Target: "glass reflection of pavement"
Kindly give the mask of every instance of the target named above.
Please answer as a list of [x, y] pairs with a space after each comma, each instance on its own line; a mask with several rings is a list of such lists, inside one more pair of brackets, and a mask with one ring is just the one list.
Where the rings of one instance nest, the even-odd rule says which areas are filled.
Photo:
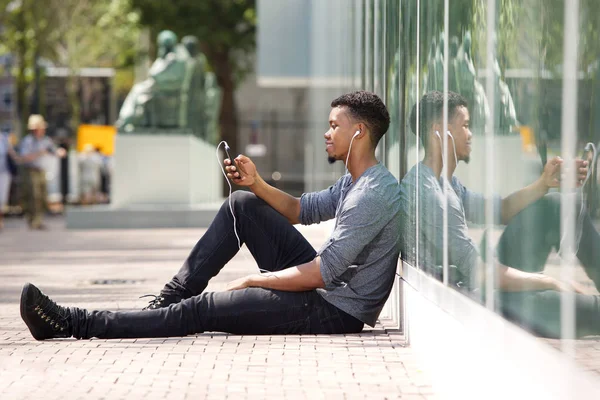
[[[600, 375], [600, 336], [589, 336], [583, 339], [574, 339], [570, 340], [575, 348], [576, 360], [584, 369]], [[548, 259], [544, 273], [559, 279], [560, 277], [561, 259], [556, 252], [552, 252]], [[587, 294], [599, 294], [593, 283], [587, 276], [580, 264], [574, 266], [575, 270], [576, 281], [590, 290]], [[469, 233], [475, 242], [479, 243], [483, 235], [484, 229], [480, 227], [469, 227]], [[561, 351], [562, 340], [554, 339], [538, 338], [540, 340]], [[502, 232], [502, 228], [497, 228], [492, 231], [492, 237], [494, 244], [498, 241]], [[599, 228], [600, 224], [597, 222], [595, 227]]]

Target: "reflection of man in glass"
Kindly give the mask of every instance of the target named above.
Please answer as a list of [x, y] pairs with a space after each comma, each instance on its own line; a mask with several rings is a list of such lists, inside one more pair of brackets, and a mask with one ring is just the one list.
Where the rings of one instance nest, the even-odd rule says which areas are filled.
[[[472, 136], [469, 126], [469, 113], [466, 100], [456, 93], [448, 92], [448, 158], [443, 160], [443, 93], [435, 91], [425, 94], [419, 103], [419, 132], [425, 151], [424, 159], [403, 178], [401, 185], [403, 224], [401, 239], [402, 257], [408, 262], [440, 277], [443, 252], [443, 228], [444, 180], [447, 179], [448, 240], [449, 282], [469, 292], [483, 287], [484, 274], [480, 273], [482, 265], [478, 248], [468, 234], [467, 221], [484, 224], [484, 197], [465, 188], [453, 174], [458, 161], [469, 162]], [[547, 163], [541, 176], [536, 182], [503, 199], [498, 196], [493, 198], [495, 224], [508, 224], [498, 244], [495, 262], [497, 273], [497, 287], [500, 291], [500, 307], [503, 314], [537, 333], [548, 336], [560, 336], [560, 296], [558, 291], [576, 289], [572, 286], [540, 273], [543, 270], [550, 251], [560, 247], [560, 193], [548, 194], [548, 190], [559, 185], [561, 159], [556, 157]], [[600, 286], [600, 238], [588, 215], [584, 215], [582, 226], [582, 238], [577, 255], [591, 279]], [[578, 336], [600, 333], [600, 313], [598, 296], [576, 294], [577, 310], [576, 332]], [[579, 172], [578, 179], [584, 179], [587, 172], [586, 162], [578, 161]], [[416, 105], [410, 117], [411, 130], [417, 132]], [[441, 177], [443, 162], [447, 163], [448, 177]], [[418, 215], [419, 232], [415, 233]], [[417, 246], [420, 256], [416, 260]]]

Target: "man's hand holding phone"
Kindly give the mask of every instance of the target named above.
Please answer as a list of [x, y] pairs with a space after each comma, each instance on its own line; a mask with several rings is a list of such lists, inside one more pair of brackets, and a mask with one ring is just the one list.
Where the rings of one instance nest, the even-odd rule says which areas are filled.
[[237, 185], [249, 187], [253, 185], [260, 178], [257, 172], [255, 165], [251, 159], [243, 155], [238, 155], [233, 161], [228, 158], [224, 160], [225, 168], [228, 178]]

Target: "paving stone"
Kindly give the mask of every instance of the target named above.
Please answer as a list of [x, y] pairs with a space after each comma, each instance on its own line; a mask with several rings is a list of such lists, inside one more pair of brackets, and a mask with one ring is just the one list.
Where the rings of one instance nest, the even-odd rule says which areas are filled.
[[[24, 282], [33, 282], [60, 304], [96, 309], [126, 310], [143, 308], [147, 303], [140, 295], [158, 292], [179, 268], [195, 242], [205, 231], [197, 229], [95, 231], [66, 231], [61, 219], [49, 219], [49, 232], [29, 232], [20, 221], [9, 218], [0, 240], [0, 399], [65, 399], [65, 385], [69, 388], [68, 399], [235, 399], [284, 398], [317, 400], [334, 398], [361, 399], [433, 399], [435, 394], [424, 369], [418, 364], [410, 347], [402, 346], [402, 334], [386, 327], [386, 320], [358, 335], [237, 336], [220, 333], [208, 333], [180, 338], [89, 340], [66, 339], [38, 342], [32, 338], [19, 316], [18, 299]], [[250, 254], [245, 248], [224, 269], [225, 274], [212, 280], [208, 290], [222, 290], [230, 279], [255, 271], [256, 266], [249, 263]], [[314, 246], [319, 246], [326, 235], [320, 227], [301, 227], [302, 231]], [[94, 280], [140, 281], [136, 284], [93, 285]], [[600, 352], [598, 343], [589, 349]]]

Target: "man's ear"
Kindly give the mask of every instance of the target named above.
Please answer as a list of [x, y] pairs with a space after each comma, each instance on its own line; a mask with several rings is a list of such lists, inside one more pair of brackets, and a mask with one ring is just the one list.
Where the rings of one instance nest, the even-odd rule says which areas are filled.
[[[355, 137], [357, 138], [361, 138], [365, 136], [368, 132], [367, 133], [367, 128], [365, 124], [364, 123], [361, 123], [357, 124], [357, 127], [354, 132], [355, 132]], [[357, 134], [356, 136], [356, 132], [359, 132], [358, 136]]]

